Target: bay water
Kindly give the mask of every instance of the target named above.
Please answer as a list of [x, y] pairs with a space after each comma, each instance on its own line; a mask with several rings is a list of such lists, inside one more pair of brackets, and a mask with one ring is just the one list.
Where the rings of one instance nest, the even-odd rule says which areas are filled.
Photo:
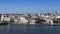
[[60, 26], [56, 26], [46, 25], [42, 26], [41, 24], [41, 26], [37, 25], [26, 25], [14, 24], [10, 24], [8, 25], [0, 25], [0, 34], [60, 34]]

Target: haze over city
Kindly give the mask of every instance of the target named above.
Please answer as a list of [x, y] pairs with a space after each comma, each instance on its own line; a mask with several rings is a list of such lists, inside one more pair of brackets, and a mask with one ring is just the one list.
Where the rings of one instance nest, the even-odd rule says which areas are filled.
[[0, 13], [44, 13], [57, 11], [58, 13], [60, 10], [60, 0], [0, 0]]

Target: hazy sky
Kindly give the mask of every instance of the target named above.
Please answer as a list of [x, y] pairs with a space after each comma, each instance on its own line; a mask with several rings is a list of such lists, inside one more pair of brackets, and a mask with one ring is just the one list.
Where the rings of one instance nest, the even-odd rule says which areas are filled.
[[45, 13], [47, 12], [58, 11], [59, 13], [60, 9], [60, 0], [0, 0], [0, 13]]

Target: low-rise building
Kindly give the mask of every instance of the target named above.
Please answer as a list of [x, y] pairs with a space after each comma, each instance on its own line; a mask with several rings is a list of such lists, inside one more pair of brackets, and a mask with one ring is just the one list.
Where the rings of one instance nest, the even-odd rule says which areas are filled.
[[10, 22], [11, 18], [9, 17], [4, 17], [3, 20], [9, 22]]
[[5, 21], [9, 22], [11, 18], [9, 17], [4, 17], [4, 15], [1, 16], [1, 21]]
[[20, 23], [23, 23], [25, 24], [29, 21], [23, 17], [20, 17]]

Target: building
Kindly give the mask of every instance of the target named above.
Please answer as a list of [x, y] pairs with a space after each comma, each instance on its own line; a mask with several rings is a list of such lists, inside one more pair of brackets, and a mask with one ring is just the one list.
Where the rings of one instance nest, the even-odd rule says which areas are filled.
[[9, 22], [11, 18], [9, 17], [4, 17], [3, 13], [1, 17], [1, 21], [5, 21]]

